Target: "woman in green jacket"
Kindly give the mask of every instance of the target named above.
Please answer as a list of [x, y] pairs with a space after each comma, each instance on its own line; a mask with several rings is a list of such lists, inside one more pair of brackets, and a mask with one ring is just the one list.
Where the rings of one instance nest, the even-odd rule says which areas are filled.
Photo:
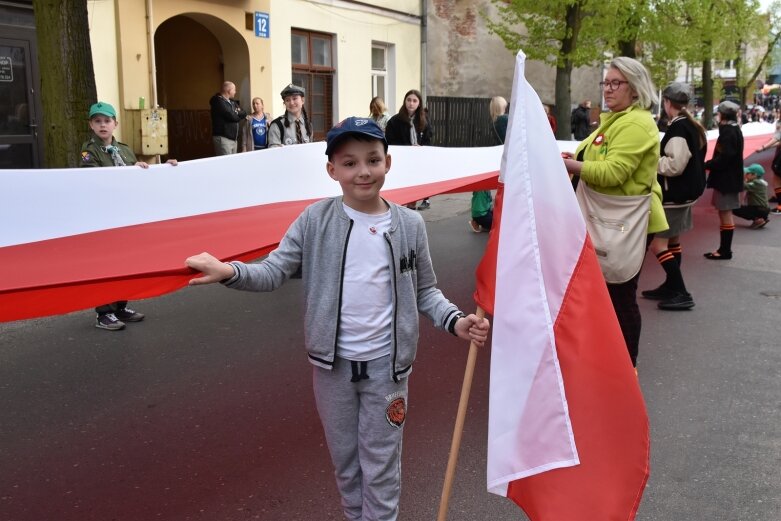
[[[651, 193], [651, 212], [648, 225], [648, 245], [654, 233], [664, 231], [668, 228], [662, 204], [662, 192], [656, 176], [660, 147], [659, 134], [650, 111], [651, 106], [658, 101], [655, 88], [646, 69], [639, 61], [626, 57], [620, 57], [613, 60], [601, 84], [605, 102], [610, 111], [601, 115], [599, 128], [577, 147], [574, 160], [571, 156], [564, 159], [567, 170], [597, 192], [612, 195], [639, 195]], [[636, 296], [639, 273], [630, 280], [619, 284], [608, 284], [608, 289], [629, 353], [633, 366], [636, 366], [641, 326], [641, 316]]]

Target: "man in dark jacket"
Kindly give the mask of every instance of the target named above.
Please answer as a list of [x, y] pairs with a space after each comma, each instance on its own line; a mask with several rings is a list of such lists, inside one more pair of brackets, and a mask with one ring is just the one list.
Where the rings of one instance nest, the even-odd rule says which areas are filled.
[[227, 81], [223, 83], [221, 91], [213, 96], [210, 101], [213, 141], [216, 155], [236, 154], [237, 150], [237, 142], [239, 130], [239, 122], [248, 116], [233, 98], [236, 93], [236, 86], [231, 82]]
[[572, 131], [576, 140], [581, 141], [587, 137], [590, 133], [591, 124], [590, 117], [591, 102], [588, 100], [583, 100], [581, 104], [572, 111], [571, 118], [571, 125]]

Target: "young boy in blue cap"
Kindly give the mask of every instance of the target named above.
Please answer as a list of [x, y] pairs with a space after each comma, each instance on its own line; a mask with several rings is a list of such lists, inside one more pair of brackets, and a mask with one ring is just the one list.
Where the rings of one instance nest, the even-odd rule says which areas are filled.
[[[113, 106], [104, 102], [97, 102], [90, 107], [89, 114], [89, 125], [91, 132], [90, 138], [81, 146], [81, 167], [137, 166], [148, 169], [148, 164], [138, 160], [129, 146], [124, 143], [117, 141], [113, 134], [117, 126], [116, 112]], [[99, 306], [95, 308], [97, 314], [95, 328], [113, 331], [124, 329], [126, 322], [138, 322], [144, 319], [145, 315], [127, 307], [128, 301], [119, 301]], [[166, 162], [176, 166], [177, 160], [171, 159]]]
[[230, 288], [270, 292], [283, 284], [301, 266], [306, 297], [304, 325], [307, 353], [313, 366], [313, 385], [318, 412], [324, 429], [346, 518], [350, 520], [396, 520], [399, 512], [401, 443], [407, 408], [407, 379], [416, 355], [419, 311], [431, 319], [436, 327], [483, 346], [489, 329], [488, 320], [461, 313], [436, 287], [424, 222], [418, 213], [382, 199], [380, 192], [391, 163], [384, 134], [372, 119], [351, 117], [339, 123], [327, 133], [327, 174], [340, 184], [343, 195], [313, 203], [293, 222], [275, 251], [259, 264], [224, 263], [206, 253], [187, 258], [186, 265], [204, 274], [191, 280], [192, 285], [220, 282]]
[[763, 179], [765, 171], [761, 165], [754, 163], [744, 169], [744, 186], [746, 193], [746, 204], [737, 209], [731, 210], [735, 216], [752, 221], [750, 228], [755, 229], [763, 228], [769, 222], [768, 218], [770, 213], [767, 195], [768, 183]]

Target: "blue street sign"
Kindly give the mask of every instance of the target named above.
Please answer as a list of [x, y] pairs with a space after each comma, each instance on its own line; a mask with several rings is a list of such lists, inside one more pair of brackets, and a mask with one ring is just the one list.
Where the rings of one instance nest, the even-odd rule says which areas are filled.
[[270, 28], [269, 13], [255, 12], [255, 35], [258, 37], [269, 38]]

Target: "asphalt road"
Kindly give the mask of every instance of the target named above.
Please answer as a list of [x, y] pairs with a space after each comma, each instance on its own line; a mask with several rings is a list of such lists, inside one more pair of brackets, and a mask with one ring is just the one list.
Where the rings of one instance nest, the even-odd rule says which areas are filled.
[[[133, 303], [148, 319], [117, 333], [94, 329], [94, 315], [87, 312], [0, 325], [0, 521], [170, 520], [341, 520], [338, 496], [311, 392], [311, 369], [303, 350], [300, 322], [301, 284], [294, 280], [274, 294], [240, 293], [220, 287], [189, 288], [164, 297]], [[684, 276], [697, 304], [691, 312], [661, 312], [649, 301], [641, 302], [644, 320], [639, 369], [652, 429], [652, 473], [638, 516], [639, 521], [750, 520], [781, 520], [781, 347], [777, 330], [781, 309], [781, 217], [772, 216], [767, 228], [753, 231], [739, 223], [734, 242], [735, 259], [728, 262], [707, 261], [701, 254], [718, 246], [717, 216], [706, 204], [695, 209], [696, 228], [684, 241]], [[432, 327], [423, 318], [419, 355], [410, 384], [409, 416], [405, 434], [401, 520], [432, 520], [436, 516], [468, 346]], [[485, 492], [485, 453], [489, 348], [479, 356], [449, 516], [450, 521], [526, 519], [513, 503]], [[426, 213], [433, 258], [442, 290], [464, 309], [472, 309], [473, 272], [487, 237], [467, 231], [467, 195], [435, 197]], [[656, 287], [662, 277], [661, 270], [649, 254], [640, 288]]]

